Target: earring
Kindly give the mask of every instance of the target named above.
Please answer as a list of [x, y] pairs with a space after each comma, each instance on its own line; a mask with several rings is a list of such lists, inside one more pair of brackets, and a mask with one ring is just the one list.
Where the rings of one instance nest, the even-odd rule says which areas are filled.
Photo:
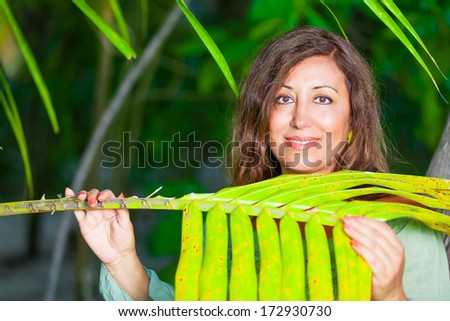
[[347, 145], [350, 145], [353, 139], [353, 130], [350, 130], [347, 141]]

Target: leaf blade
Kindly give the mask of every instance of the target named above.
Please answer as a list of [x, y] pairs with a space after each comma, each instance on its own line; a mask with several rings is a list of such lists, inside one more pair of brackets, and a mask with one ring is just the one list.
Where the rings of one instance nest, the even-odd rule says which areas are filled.
[[59, 133], [59, 125], [53, 105], [47, 86], [43, 78], [42, 74], [34, 56], [12, 12], [9, 7], [7, 0], [0, 0], [0, 7], [2, 7], [6, 15], [8, 21], [12, 29], [24, 59], [34, 81], [40, 95], [55, 134]]
[[320, 0], [321, 4], [328, 10], [335, 20], [337, 24], [340, 29], [342, 34], [347, 41], [349, 41], [349, 40], [344, 30], [337, 17], [331, 9], [326, 3], [324, 0]]
[[397, 24], [380, 4], [375, 0], [364, 0], [364, 2], [379, 18], [396, 36], [405, 46], [419, 63], [428, 75], [440, 95], [447, 104], [448, 102], [442, 94], [440, 89], [436, 81], [428, 68], [425, 63], [409, 40]]
[[137, 55], [127, 41], [122, 37], [101, 18], [95, 11], [90, 8], [84, 0], [73, 0], [73, 2], [100, 30], [109, 40], [127, 59], [131, 59], [136, 58]]
[[117, 24], [120, 31], [120, 33], [127, 43], [130, 43], [130, 39], [126, 22], [124, 18], [122, 10], [118, 1], [119, 0], [109, 0], [109, 3], [115, 18]]
[[194, 201], [183, 209], [182, 226], [182, 240], [180, 256], [175, 277], [175, 300], [183, 300], [194, 301], [199, 299], [199, 277], [201, 270], [203, 251], [203, 230], [202, 226], [203, 222], [202, 214], [199, 210], [196, 203]]
[[[19, 117], [17, 112], [17, 108], [14, 100], [8, 101], [8, 92], [6, 97], [1, 89], [0, 92], [0, 101], [1, 101], [7, 117], [12, 129], [17, 142], [25, 171], [25, 178], [27, 186], [28, 192], [29, 197], [34, 198], [34, 190], [33, 175], [31, 169], [30, 157], [29, 157], [27, 144], [21, 121]], [[1, 67], [0, 70], [0, 75], [3, 86], [7, 86], [5, 90], [9, 91], [9, 87], [6, 82]]]
[[228, 65], [223, 55], [215, 43], [206, 30], [196, 18], [187, 6], [183, 0], [177, 0], [176, 2], [196, 32], [211, 54], [221, 70], [236, 97], [239, 97], [239, 92], [235, 82], [234, 78]]
[[382, 0], [382, 2], [396, 17], [407, 29], [413, 36], [418, 42], [426, 52], [436, 67], [444, 78], [447, 79], [445, 75], [441, 70], [437, 63], [420, 37], [407, 19], [402, 12], [395, 4], [392, 0]]

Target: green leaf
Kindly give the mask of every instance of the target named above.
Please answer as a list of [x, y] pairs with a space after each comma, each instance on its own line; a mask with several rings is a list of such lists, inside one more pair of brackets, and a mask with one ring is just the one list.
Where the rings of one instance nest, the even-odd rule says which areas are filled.
[[130, 40], [127, 26], [119, 3], [118, 0], [109, 0], [110, 5], [116, 21], [121, 34], [127, 43], [130, 43]]
[[[418, 220], [433, 229], [450, 234], [450, 217], [431, 208], [450, 209], [450, 180], [419, 176], [353, 171], [341, 171], [327, 174], [303, 174], [283, 175], [249, 185], [226, 188], [214, 194], [189, 194], [177, 199], [158, 196], [143, 198], [134, 197], [110, 199], [98, 205], [98, 209], [126, 208], [131, 209], [159, 209], [182, 210], [182, 237], [180, 258], [175, 278], [175, 300], [195, 300], [256, 299], [256, 284], [259, 288], [259, 300], [279, 300], [283, 285], [289, 296], [281, 299], [305, 299], [302, 288], [297, 288], [298, 295], [291, 297], [295, 289], [289, 286], [301, 284], [308, 279], [309, 300], [330, 300], [334, 299], [332, 263], [334, 259], [338, 273], [339, 298], [342, 298], [342, 285], [356, 291], [344, 299], [370, 300], [371, 272], [369, 265], [353, 249], [342, 228], [343, 215], [362, 215], [383, 221], [401, 218]], [[0, 216], [40, 212], [89, 209], [89, 203], [75, 198], [60, 198], [62, 199], [0, 203]], [[356, 200], [357, 195], [375, 195], [394, 194], [420, 203], [414, 204], [402, 201], [384, 201]], [[334, 254], [330, 252], [324, 225], [337, 226], [332, 232], [336, 242], [337, 229], [341, 229], [341, 241], [336, 243]], [[227, 284], [227, 264], [230, 256], [233, 260], [231, 278], [231, 284]], [[250, 262], [255, 255], [254, 241], [259, 243], [260, 263]], [[298, 222], [305, 222], [303, 243]], [[296, 269], [305, 262], [303, 248], [306, 244], [306, 269]], [[251, 216], [257, 216], [255, 236]], [[231, 227], [231, 253], [229, 249], [228, 231]], [[247, 278], [248, 282], [242, 290], [242, 278]], [[207, 212], [205, 226], [203, 222], [203, 212]], [[256, 270], [259, 265], [259, 278], [256, 282]], [[174, 229], [170, 229], [164, 233], [168, 236]], [[226, 213], [230, 213], [230, 225]], [[276, 218], [282, 218], [278, 226]], [[236, 273], [239, 281], [234, 280]]]
[[6, 0], [0, 0], [0, 7], [4, 10], [7, 19], [12, 29], [21, 51], [28, 68], [37, 87], [45, 107], [53, 128], [54, 133], [59, 133], [59, 126], [49, 92], [44, 80], [41, 74], [39, 67], [29, 46], [23, 34], [12, 13]]
[[407, 29], [414, 37], [419, 43], [426, 52], [444, 78], [447, 79], [446, 77], [439, 67], [437, 63], [430, 53], [420, 37], [415, 30], [401, 11], [395, 4], [392, 0], [382, 0], [382, 2], [394, 15]]
[[183, 0], [177, 0], [176, 2], [200, 38], [211, 54], [221, 70], [228, 82], [232, 90], [236, 97], [239, 97], [239, 92], [232, 74], [228, 65], [220, 50], [219, 49], [208, 33], [192, 13], [186, 5]]
[[325, 2], [324, 0], [321, 0], [322, 6], [323, 4], [326, 8], [331, 14], [335, 20], [339, 27], [341, 31], [341, 32], [347, 41], [349, 41], [349, 40], [346, 34], [339, 21], [337, 17], [331, 9]]
[[111, 42], [124, 56], [128, 59], [136, 58], [136, 54], [127, 41], [122, 37], [112, 28], [107, 24], [105, 20], [100, 17], [97, 13], [88, 6], [84, 0], [73, 0], [73, 3], [94, 23], [100, 30]]
[[[355, 215], [371, 215], [381, 220], [388, 220], [403, 217], [412, 217], [437, 230], [450, 234], [450, 216], [439, 213], [434, 209], [450, 209], [450, 180], [419, 176], [353, 171], [340, 171], [328, 174], [299, 174], [283, 175], [256, 183], [242, 186], [226, 188], [216, 193], [197, 194], [191, 193], [179, 198], [168, 198], [159, 196], [151, 198], [139, 198], [133, 197], [102, 202], [101, 208], [109, 209], [125, 207], [129, 209], [162, 209], [179, 210], [195, 202], [199, 210], [206, 212], [219, 205], [229, 214], [239, 206], [250, 216], [257, 216], [266, 211], [272, 218], [280, 218], [290, 214], [296, 221], [307, 222], [314, 214], [321, 224], [333, 226], [337, 224], [344, 213]], [[0, 216], [17, 214], [89, 208], [88, 204], [75, 199], [0, 203]], [[411, 200], [413, 205], [383, 201], [355, 200], [356, 197], [371, 195], [383, 195], [385, 194], [397, 195], [404, 200]]]
[[403, 32], [397, 24], [381, 5], [375, 0], [364, 0], [364, 2], [379, 18], [397, 37], [405, 46], [411, 53], [427, 73], [443, 100], [448, 103], [442, 94], [433, 76], [423, 60], [420, 56], [417, 51]]
[[0, 100], [4, 108], [7, 117], [13, 130], [14, 135], [18, 144], [24, 166], [25, 172], [26, 182], [28, 190], [29, 197], [34, 198], [34, 187], [31, 168], [29, 157], [27, 144], [23, 128], [15, 101], [5, 75], [2, 68], [0, 68], [0, 81], [3, 87], [3, 90], [0, 90]]

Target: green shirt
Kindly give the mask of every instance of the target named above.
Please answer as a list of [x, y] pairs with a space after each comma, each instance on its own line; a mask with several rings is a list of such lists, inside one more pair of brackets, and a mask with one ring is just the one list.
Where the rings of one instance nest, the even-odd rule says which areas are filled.
[[[450, 300], [450, 282], [448, 261], [440, 232], [435, 231], [431, 229], [419, 222], [411, 219], [399, 219], [388, 222], [404, 246], [405, 252], [405, 267], [403, 277], [403, 282], [404, 290], [409, 300]], [[100, 292], [105, 300], [132, 300], [129, 296], [111, 276], [104, 265], [102, 263], [100, 274], [100, 282], [99, 286]], [[151, 281], [148, 291], [148, 295], [154, 300], [174, 300], [174, 287], [160, 280], [154, 270], [146, 269]]]

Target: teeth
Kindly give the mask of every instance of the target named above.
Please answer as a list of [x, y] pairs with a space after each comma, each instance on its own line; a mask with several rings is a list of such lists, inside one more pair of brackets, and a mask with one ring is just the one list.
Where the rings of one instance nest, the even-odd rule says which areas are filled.
[[316, 141], [302, 141], [290, 140], [290, 142], [298, 144], [305, 144], [314, 142]]

